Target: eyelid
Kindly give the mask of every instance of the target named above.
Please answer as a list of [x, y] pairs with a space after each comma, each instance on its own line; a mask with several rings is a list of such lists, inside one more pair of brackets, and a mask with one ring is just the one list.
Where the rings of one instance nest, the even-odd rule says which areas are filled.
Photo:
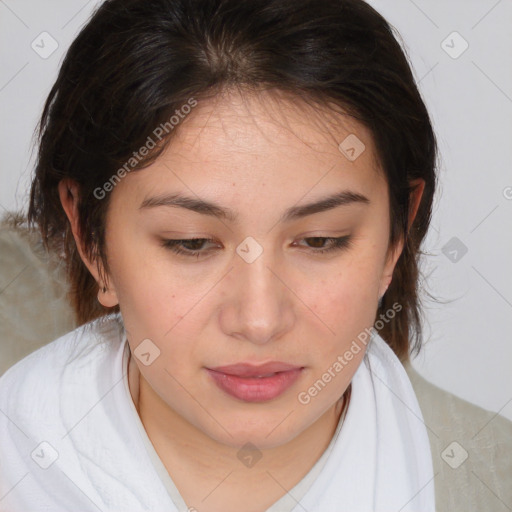
[[[213, 249], [209, 249], [203, 250], [202, 248], [195, 250], [185, 249], [179, 245], [184, 243], [198, 240], [203, 242], [203, 246], [208, 243], [215, 243], [216, 239], [205, 237], [196, 237], [175, 239], [162, 239], [161, 245], [179, 255], [182, 255], [186, 257], [194, 257], [198, 258], [213, 251]], [[300, 236], [299, 241], [310, 239], [321, 239], [332, 242], [327, 248], [322, 248], [306, 247], [310, 253], [318, 255], [322, 254], [339, 252], [352, 247], [352, 234], [348, 235], [334, 237], [332, 236]]]
[[332, 242], [331, 245], [326, 248], [310, 248], [310, 252], [314, 254], [321, 254], [341, 252], [343, 250], [348, 249], [352, 247], [353, 241], [352, 235], [346, 235], [342, 236], [335, 237], [317, 236], [306, 236], [301, 238], [300, 240], [304, 240], [309, 238], [316, 239], [320, 239], [329, 240]]
[[200, 249], [196, 251], [180, 248], [180, 244], [197, 240], [204, 241], [204, 243], [214, 243], [217, 241], [215, 239], [206, 237], [195, 236], [190, 238], [168, 239], [161, 239], [161, 245], [165, 248], [167, 248], [178, 254], [191, 255], [195, 255], [206, 254], [212, 250], [202, 250]]

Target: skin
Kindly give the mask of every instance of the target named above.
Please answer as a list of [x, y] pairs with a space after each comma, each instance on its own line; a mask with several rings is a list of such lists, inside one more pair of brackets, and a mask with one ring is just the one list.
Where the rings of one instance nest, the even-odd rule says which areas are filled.
[[[295, 100], [290, 102], [266, 92], [256, 96], [227, 93], [196, 106], [178, 128], [167, 150], [148, 168], [128, 174], [113, 190], [107, 218], [106, 244], [110, 271], [104, 284], [96, 262], [89, 261], [80, 248], [82, 259], [101, 286], [108, 288], [97, 296], [104, 306], [120, 305], [132, 354], [142, 340], [149, 338], [161, 353], [148, 367], [133, 355], [128, 366], [131, 396], [152, 443], [188, 506], [202, 512], [244, 510], [250, 512], [264, 511], [303, 478], [326, 449], [340, 420], [341, 398], [366, 352], [362, 349], [307, 406], [300, 403], [297, 396], [318, 380], [364, 329], [373, 326], [379, 297], [386, 291], [403, 245], [388, 247], [389, 224], [387, 184], [379, 168], [370, 131], [348, 116], [329, 116]], [[247, 403], [228, 396], [213, 383], [205, 368], [241, 362], [263, 363], [269, 361], [281, 361], [305, 367], [297, 381], [283, 395], [264, 403]], [[178, 192], [217, 203], [239, 214], [236, 223], [176, 207], [139, 208], [144, 198]], [[283, 211], [346, 189], [365, 195], [371, 203], [352, 203], [288, 222], [278, 221]], [[77, 244], [81, 249], [81, 238], [77, 228], [77, 186], [65, 179], [59, 185], [61, 201], [71, 223]], [[164, 238], [213, 238], [216, 242], [184, 247], [206, 251], [200, 258], [175, 254], [159, 242]], [[367, 146], [355, 161], [348, 160], [337, 147], [352, 132]], [[253, 237], [264, 251], [253, 263], [246, 263], [235, 250], [247, 236]], [[236, 453], [248, 440], [260, 450], [262, 457], [251, 469], [241, 464]], [[350, 247], [321, 254], [314, 252], [330, 246], [329, 240], [316, 241], [307, 237], [353, 236]], [[412, 199], [410, 222], [414, 219], [423, 189], [422, 181]]]

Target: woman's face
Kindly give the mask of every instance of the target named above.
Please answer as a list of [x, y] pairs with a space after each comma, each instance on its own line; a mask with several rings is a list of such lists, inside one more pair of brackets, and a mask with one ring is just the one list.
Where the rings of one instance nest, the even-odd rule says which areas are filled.
[[[365, 345], [341, 366], [335, 366], [362, 332], [373, 325], [379, 296], [386, 288], [399, 252], [388, 250], [389, 222], [387, 185], [377, 168], [370, 132], [347, 116], [339, 116], [340, 126], [328, 128], [309, 107], [296, 103], [277, 103], [269, 94], [258, 99], [231, 94], [195, 107], [182, 123], [165, 153], [151, 167], [127, 174], [113, 190], [107, 218], [107, 253], [110, 269], [108, 291], [104, 299], [110, 305], [119, 302], [130, 345], [142, 377], [170, 412], [218, 442], [239, 447], [249, 440], [261, 448], [276, 446], [291, 440], [333, 408], [351, 380], [365, 352]], [[260, 365], [270, 362], [283, 362], [297, 369], [269, 378], [226, 377], [211, 368], [242, 363]], [[348, 192], [366, 200], [322, 202]], [[173, 245], [166, 240], [208, 239]], [[307, 391], [320, 379], [324, 384], [314, 392]], [[330, 238], [342, 238], [338, 248]]]

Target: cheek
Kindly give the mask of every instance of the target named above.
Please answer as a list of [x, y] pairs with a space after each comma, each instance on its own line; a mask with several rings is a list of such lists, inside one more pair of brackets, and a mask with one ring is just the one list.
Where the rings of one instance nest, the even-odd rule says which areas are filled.
[[164, 289], [168, 289], [166, 281], [170, 281], [169, 266], [163, 258], [164, 253], [155, 241], [152, 241], [139, 230], [136, 225], [133, 229], [128, 228], [131, 224], [128, 221], [111, 225], [111, 235], [108, 241], [109, 264], [120, 303], [128, 304], [130, 301], [139, 302], [143, 301], [152, 303], [155, 294], [159, 294]]
[[350, 261], [344, 262], [342, 270], [338, 270], [321, 279], [315, 283], [309, 282], [303, 292], [305, 297], [309, 297], [312, 303], [312, 309], [318, 314], [322, 313], [336, 323], [356, 323], [362, 319], [368, 318], [368, 314], [373, 317], [376, 304], [376, 297], [379, 282], [377, 278], [379, 265], [376, 258], [360, 258], [356, 256]]
[[373, 326], [375, 316], [377, 308], [376, 298], [378, 291], [378, 283], [376, 279], [378, 264], [378, 257], [354, 258], [336, 273], [331, 272], [329, 276], [315, 281], [309, 281], [302, 290], [302, 296], [309, 298], [304, 301], [315, 315], [308, 317], [308, 323], [316, 324], [315, 330], [317, 339], [321, 330], [322, 334], [316, 345], [317, 355], [323, 362], [334, 361], [338, 355], [343, 353], [350, 347], [351, 343]]
[[119, 250], [116, 259], [113, 251], [111, 270], [121, 311], [132, 352], [136, 350], [143, 340], [150, 339], [149, 348], [160, 354], [149, 367], [142, 366], [141, 370], [148, 381], [161, 377], [166, 383], [169, 376], [165, 371], [165, 367], [174, 374], [180, 375], [187, 370], [187, 366], [176, 362], [195, 360], [200, 356], [197, 342], [203, 324], [197, 321], [205, 302], [201, 300], [212, 286], [206, 279], [191, 282], [183, 278], [172, 263], [163, 259], [158, 250], [137, 250], [123, 253]]
[[108, 250], [110, 271], [127, 332], [131, 333], [134, 341], [152, 336], [159, 337], [168, 330], [178, 321], [186, 298], [178, 280], [174, 279], [172, 274], [169, 270], [169, 263], [162, 260], [158, 248], [149, 247], [130, 235], [118, 232], [117, 236], [112, 236]]

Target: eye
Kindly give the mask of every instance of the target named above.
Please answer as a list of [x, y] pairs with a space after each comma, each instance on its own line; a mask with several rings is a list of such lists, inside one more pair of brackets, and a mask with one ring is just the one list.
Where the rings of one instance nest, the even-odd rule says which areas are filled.
[[[177, 254], [198, 258], [212, 251], [212, 248], [203, 250], [205, 244], [209, 242], [213, 243], [217, 242], [213, 239], [205, 238], [192, 238], [188, 239], [165, 239], [161, 241], [162, 246], [172, 251]], [[302, 239], [308, 243], [308, 247], [311, 248], [313, 253], [318, 253], [322, 254], [335, 251], [349, 248], [351, 245], [351, 235], [340, 237], [309, 237]], [[324, 244], [329, 241], [327, 248]]]
[[[352, 243], [351, 236], [347, 235], [342, 237], [309, 237], [302, 239], [308, 243], [308, 247], [313, 247], [312, 252], [321, 254], [330, 252], [338, 250], [346, 249], [350, 247]], [[325, 246], [325, 242], [329, 242], [326, 248]]]
[[214, 243], [216, 240], [205, 238], [192, 238], [190, 239], [168, 239], [162, 240], [162, 246], [169, 249], [177, 254], [188, 256], [194, 256], [198, 258], [203, 254], [205, 254], [211, 251], [211, 249], [205, 250], [201, 250], [206, 242]]

